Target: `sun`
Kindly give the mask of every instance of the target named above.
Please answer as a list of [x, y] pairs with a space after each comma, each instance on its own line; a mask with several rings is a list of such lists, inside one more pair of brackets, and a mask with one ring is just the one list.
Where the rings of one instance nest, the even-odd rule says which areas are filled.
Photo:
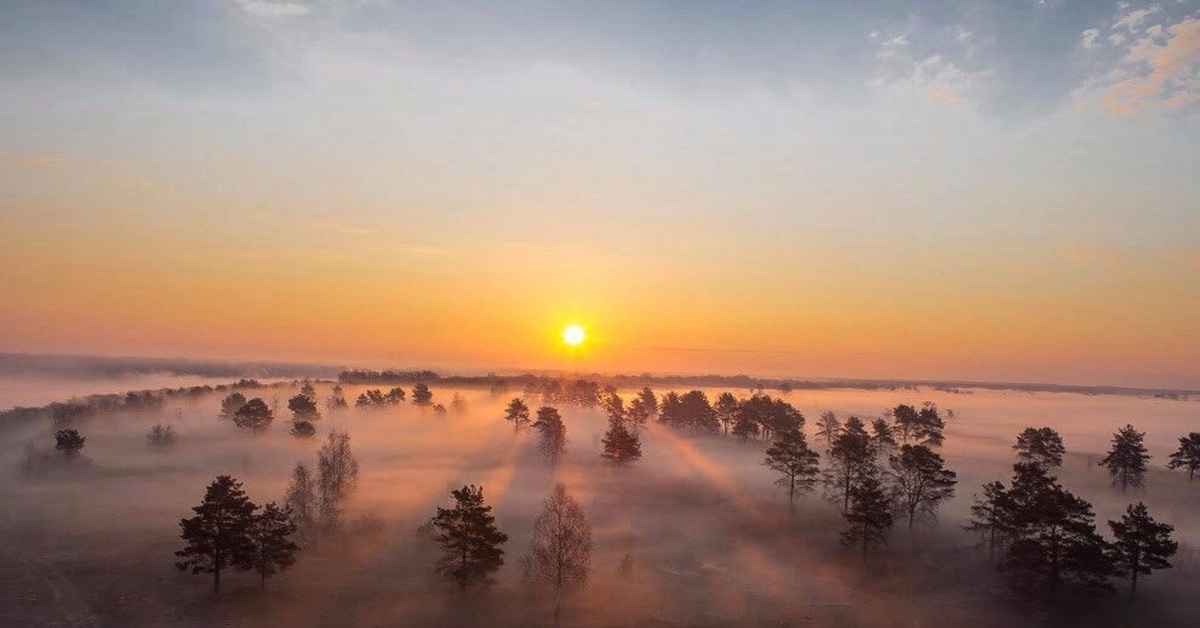
[[585, 339], [585, 330], [580, 324], [568, 324], [563, 330], [562, 335], [563, 341], [566, 345], [574, 347], [582, 345]]

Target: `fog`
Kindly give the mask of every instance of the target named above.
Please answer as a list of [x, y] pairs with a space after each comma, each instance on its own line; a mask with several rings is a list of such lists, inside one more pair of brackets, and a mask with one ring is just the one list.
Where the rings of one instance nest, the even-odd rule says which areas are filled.
[[[466, 398], [466, 412], [440, 415], [409, 403], [383, 408], [324, 409], [332, 383], [316, 385], [322, 412], [316, 439], [292, 437], [286, 399], [300, 391], [298, 382], [243, 393], [283, 401], [269, 430], [251, 434], [218, 417], [223, 391], [192, 398], [170, 397], [160, 410], [98, 415], [74, 425], [87, 439], [80, 460], [30, 476], [20, 472], [28, 445], [53, 451], [53, 426], [48, 420], [0, 425], [0, 549], [5, 557], [0, 568], [0, 624], [8, 626], [550, 626], [550, 595], [526, 589], [516, 562], [529, 545], [534, 517], [555, 482], [563, 482], [583, 507], [594, 533], [591, 576], [584, 589], [565, 598], [564, 624], [575, 626], [835, 626], [1192, 625], [1199, 613], [1200, 486], [1162, 468], [1181, 435], [1200, 429], [1200, 403], [1120, 396], [968, 390], [957, 394], [922, 389], [890, 391], [837, 390], [797, 391], [783, 396], [805, 414], [810, 435], [822, 410], [873, 418], [896, 404], [932, 401], [954, 411], [941, 452], [959, 480], [956, 498], [942, 506], [937, 527], [910, 534], [897, 524], [889, 550], [867, 562], [838, 545], [842, 516], [816, 492], [801, 499], [794, 513], [763, 461], [764, 442], [742, 443], [729, 436], [693, 436], [653, 424], [642, 430], [643, 459], [626, 467], [610, 467], [600, 456], [603, 412], [560, 405], [569, 439], [565, 456], [553, 467], [536, 449], [536, 436], [501, 420], [511, 394], [494, 396], [484, 389], [433, 387], [436, 402], [447, 404], [456, 392]], [[961, 525], [981, 482], [1009, 479], [1015, 434], [1026, 426], [1050, 426], [1061, 432], [1069, 453], [1059, 476], [1065, 486], [1094, 504], [1100, 531], [1132, 501], [1144, 500], [1157, 519], [1174, 524], [1181, 547], [1175, 569], [1151, 575], [1135, 603], [1119, 595], [1073, 603], [1053, 612], [1016, 600]], [[326, 432], [347, 430], [362, 471], [348, 511], [345, 535], [303, 550], [295, 567], [268, 581], [264, 591], [253, 573], [225, 572], [221, 596], [213, 596], [209, 578], [176, 571], [173, 552], [182, 546], [178, 526], [217, 474], [232, 474], [257, 504], [280, 500], [297, 460], [313, 465]], [[417, 530], [463, 484], [479, 484], [509, 540], [495, 585], [462, 596], [435, 576], [436, 546]], [[1143, 493], [1120, 494], [1097, 465], [1111, 433], [1129, 421], [1145, 432], [1153, 469]], [[174, 425], [179, 440], [164, 451], [147, 446], [146, 431], [157, 422]], [[350, 403], [368, 386], [344, 386]], [[378, 517], [380, 529], [362, 521]]]

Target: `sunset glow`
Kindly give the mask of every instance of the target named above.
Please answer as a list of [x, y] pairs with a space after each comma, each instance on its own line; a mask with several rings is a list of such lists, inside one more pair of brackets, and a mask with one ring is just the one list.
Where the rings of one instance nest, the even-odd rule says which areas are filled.
[[564, 343], [569, 346], [576, 347], [582, 345], [585, 339], [585, 332], [583, 327], [577, 324], [570, 324], [565, 327], [562, 334]]

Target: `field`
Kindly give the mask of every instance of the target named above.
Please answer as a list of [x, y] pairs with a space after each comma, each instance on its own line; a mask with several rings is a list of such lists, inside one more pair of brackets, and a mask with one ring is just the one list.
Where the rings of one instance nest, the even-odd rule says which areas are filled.
[[[765, 443], [683, 433], [653, 424], [642, 430], [643, 459], [618, 469], [599, 457], [603, 411], [561, 405], [569, 440], [565, 458], [555, 468], [536, 451], [534, 434], [515, 432], [501, 417], [510, 395], [434, 387], [435, 401], [446, 403], [457, 393], [466, 400], [466, 411], [441, 415], [406, 404], [382, 409], [323, 410], [316, 438], [300, 439], [287, 433], [291, 415], [281, 404], [272, 427], [263, 434], [248, 434], [218, 416], [221, 393], [186, 400], [171, 398], [159, 412], [96, 416], [77, 426], [88, 440], [78, 463], [28, 477], [20, 472], [27, 442], [44, 449], [54, 445], [50, 423], [0, 425], [0, 592], [0, 626], [549, 626], [549, 602], [522, 584], [517, 560], [528, 547], [533, 519], [554, 482], [563, 482], [583, 506], [595, 533], [591, 578], [584, 590], [566, 599], [563, 622], [571, 626], [1110, 626], [1189, 626], [1200, 613], [1200, 484], [1162, 468], [1179, 437], [1200, 427], [1200, 403], [1119, 396], [965, 390], [958, 394], [926, 390], [871, 391], [853, 390], [795, 391], [783, 397], [805, 413], [809, 435], [823, 410], [872, 418], [896, 404], [932, 401], [954, 411], [941, 452], [959, 480], [956, 497], [941, 508], [937, 525], [911, 534], [897, 524], [887, 551], [864, 562], [838, 545], [841, 516], [818, 492], [803, 497], [794, 513], [762, 462]], [[1135, 601], [1125, 594], [1065, 603], [1051, 611], [1014, 596], [962, 525], [980, 483], [1009, 477], [1014, 435], [1026, 426], [1050, 426], [1061, 432], [1069, 452], [1059, 476], [1065, 486], [1094, 504], [1101, 533], [1130, 501], [1144, 500], [1157, 519], [1174, 524], [1181, 549], [1174, 569], [1148, 577]], [[268, 581], [264, 591], [253, 574], [227, 574], [221, 596], [213, 596], [209, 579], [176, 571], [172, 553], [181, 546], [178, 524], [218, 473], [241, 479], [256, 504], [280, 499], [296, 461], [314, 462], [325, 433], [334, 428], [347, 431], [363, 470], [342, 537], [305, 550], [295, 568]], [[495, 586], [464, 598], [434, 577], [435, 544], [417, 529], [463, 484], [480, 484], [510, 542]], [[1153, 468], [1144, 493], [1121, 495], [1096, 465], [1113, 431], [1129, 422], [1146, 432]], [[174, 424], [179, 442], [162, 452], [146, 445], [145, 431], [158, 422]], [[286, 399], [299, 389], [291, 383], [246, 394]], [[366, 386], [347, 386], [350, 403]], [[316, 387], [321, 400], [330, 392], [327, 382]]]

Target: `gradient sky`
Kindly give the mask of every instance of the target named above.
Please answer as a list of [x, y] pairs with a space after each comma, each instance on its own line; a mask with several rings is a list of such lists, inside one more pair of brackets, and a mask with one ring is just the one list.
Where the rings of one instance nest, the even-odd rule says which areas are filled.
[[[381, 0], [2, 1], [0, 21], [0, 351], [319, 360], [362, 365], [749, 373], [767, 375], [984, 379], [1200, 387], [1200, 2], [1011, 1], [981, 2], [389, 2]], [[569, 355], [557, 335], [570, 320], [588, 327], [588, 347]]]

